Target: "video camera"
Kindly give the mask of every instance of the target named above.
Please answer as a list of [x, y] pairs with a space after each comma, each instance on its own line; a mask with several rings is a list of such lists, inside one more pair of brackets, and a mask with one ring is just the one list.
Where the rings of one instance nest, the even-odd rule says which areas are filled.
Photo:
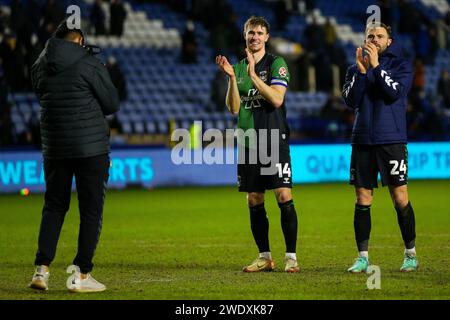
[[100, 54], [102, 51], [103, 50], [99, 47], [94, 45], [83, 45], [83, 47], [89, 54], [94, 55]]

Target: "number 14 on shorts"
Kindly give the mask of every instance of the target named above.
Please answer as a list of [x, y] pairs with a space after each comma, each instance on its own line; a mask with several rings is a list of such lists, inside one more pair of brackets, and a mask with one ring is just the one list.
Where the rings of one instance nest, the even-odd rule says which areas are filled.
[[[279, 178], [283, 178], [284, 179], [284, 183], [288, 183], [290, 182], [291, 174], [291, 169], [289, 165], [289, 163], [284, 163], [284, 165], [281, 163], [277, 163], [276, 166], [278, 170], [278, 174]], [[282, 177], [284, 176], [282, 175], [288, 175], [286, 176]]]

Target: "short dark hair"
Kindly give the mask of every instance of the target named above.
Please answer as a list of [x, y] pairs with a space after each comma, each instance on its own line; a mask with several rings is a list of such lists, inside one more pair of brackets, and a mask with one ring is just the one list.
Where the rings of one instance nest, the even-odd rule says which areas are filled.
[[366, 25], [365, 35], [367, 35], [367, 32], [371, 29], [379, 27], [383, 28], [386, 30], [388, 37], [388, 38], [392, 38], [392, 31], [391, 27], [383, 23], [379, 22], [373, 22], [375, 23], [370, 23]]
[[266, 28], [268, 34], [269, 32], [270, 34], [270, 25], [267, 20], [263, 17], [260, 17], [252, 16], [245, 22], [244, 27], [244, 32], [246, 31], [248, 27], [253, 26], [260, 26]]
[[77, 33], [81, 36], [83, 40], [83, 45], [85, 37], [81, 29], [73, 28], [69, 28], [67, 24], [67, 19], [64, 19], [58, 26], [53, 34], [53, 37], [61, 39], [66, 39], [70, 38], [72, 32], [73, 33]]

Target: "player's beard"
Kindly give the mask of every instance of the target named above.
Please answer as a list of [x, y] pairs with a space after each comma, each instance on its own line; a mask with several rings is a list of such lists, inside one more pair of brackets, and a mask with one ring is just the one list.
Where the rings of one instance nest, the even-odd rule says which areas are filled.
[[378, 49], [377, 47], [378, 53], [378, 55], [380, 55], [385, 52], [388, 47], [387, 43], [385, 47], [381, 47], [381, 45]]

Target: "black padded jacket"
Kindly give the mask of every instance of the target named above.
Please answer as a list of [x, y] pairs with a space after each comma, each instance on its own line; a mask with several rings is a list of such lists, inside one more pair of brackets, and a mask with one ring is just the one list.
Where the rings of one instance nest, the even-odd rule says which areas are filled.
[[45, 48], [31, 68], [31, 80], [33, 88], [40, 102], [40, 122], [43, 156], [49, 159], [84, 158], [109, 153], [109, 127], [105, 116], [112, 114], [119, 110], [119, 100], [117, 91], [111, 80], [106, 68], [99, 59], [88, 53], [84, 48], [77, 44], [63, 39], [52, 38], [47, 41]]

